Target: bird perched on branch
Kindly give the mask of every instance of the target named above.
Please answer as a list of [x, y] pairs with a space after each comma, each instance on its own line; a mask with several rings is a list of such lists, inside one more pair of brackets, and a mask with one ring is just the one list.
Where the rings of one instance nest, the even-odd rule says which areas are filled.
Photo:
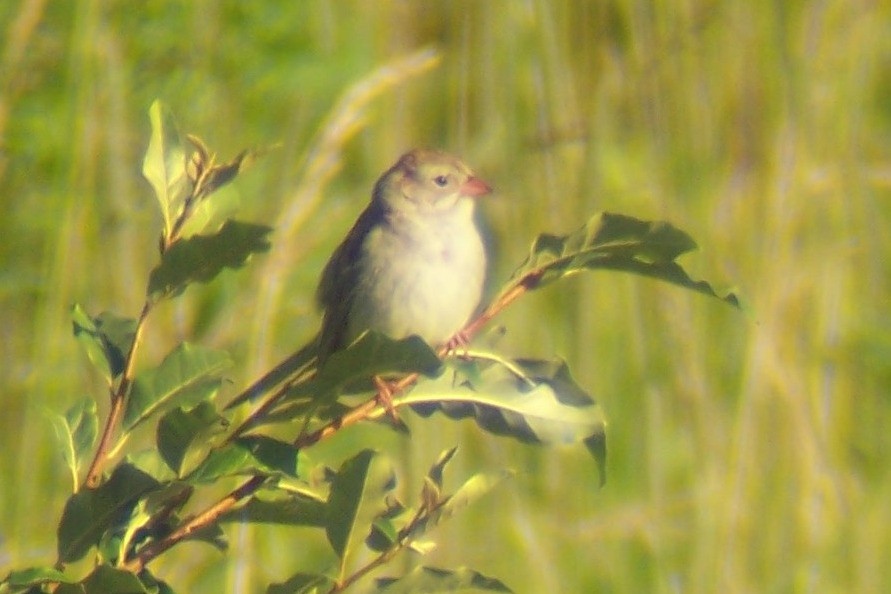
[[[462, 343], [460, 332], [480, 302], [486, 268], [486, 251], [474, 218], [476, 199], [491, 192], [491, 188], [456, 157], [439, 151], [417, 149], [404, 154], [375, 184], [371, 200], [325, 266], [317, 291], [317, 299], [323, 311], [322, 329], [316, 338], [284, 360], [227, 405], [228, 409], [252, 400], [301, 370], [321, 367], [331, 354], [347, 346], [365, 331], [374, 330], [398, 339], [416, 334], [433, 346], [455, 347]], [[396, 420], [388, 385], [379, 378], [375, 378], [381, 402]], [[275, 398], [264, 404], [266, 408], [274, 406]]]
[[476, 199], [491, 192], [491, 188], [457, 157], [438, 151], [415, 149], [403, 155], [376, 183], [371, 200], [326, 265], [317, 292], [317, 299], [324, 312], [318, 352], [320, 362], [333, 352], [346, 346], [365, 330], [377, 330], [395, 339], [415, 334], [434, 346], [445, 344], [466, 324], [480, 302], [486, 267], [486, 250], [474, 218]]

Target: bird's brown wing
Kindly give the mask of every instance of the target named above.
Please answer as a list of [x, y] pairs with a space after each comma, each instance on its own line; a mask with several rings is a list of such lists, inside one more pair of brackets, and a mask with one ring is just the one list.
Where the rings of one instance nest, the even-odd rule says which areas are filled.
[[319, 341], [319, 360], [323, 361], [333, 352], [345, 346], [348, 321], [355, 297], [355, 288], [358, 282], [361, 269], [362, 248], [368, 233], [384, 218], [384, 211], [377, 201], [372, 201], [360, 215], [345, 239], [334, 252], [324, 268], [316, 293], [317, 304], [323, 309], [323, 318]]

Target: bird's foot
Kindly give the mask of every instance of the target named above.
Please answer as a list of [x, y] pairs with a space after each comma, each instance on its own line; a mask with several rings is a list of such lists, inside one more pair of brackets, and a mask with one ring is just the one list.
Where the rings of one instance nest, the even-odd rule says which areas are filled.
[[391, 384], [379, 376], [374, 376], [373, 381], [377, 394], [375, 398], [376, 402], [384, 408], [389, 416], [396, 425], [401, 425], [403, 424], [398, 415], [392, 401], [393, 389]]
[[469, 358], [468, 351], [468, 346], [470, 338], [463, 330], [458, 332], [448, 340], [445, 345], [447, 354], [453, 353], [457, 356], [467, 359]]

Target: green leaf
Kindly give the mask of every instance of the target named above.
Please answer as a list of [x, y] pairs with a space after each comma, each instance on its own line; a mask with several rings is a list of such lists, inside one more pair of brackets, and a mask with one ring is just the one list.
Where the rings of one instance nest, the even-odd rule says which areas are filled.
[[326, 522], [326, 532], [329, 542], [341, 561], [340, 571], [343, 576], [349, 561], [369, 532], [373, 521], [386, 507], [382, 495], [394, 487], [394, 479], [391, 467], [382, 460], [374, 463], [378, 455], [373, 451], [366, 449], [343, 463], [332, 482], [328, 503], [328, 510]]
[[375, 592], [382, 594], [409, 594], [455, 592], [481, 591], [508, 592], [513, 592], [500, 581], [467, 568], [459, 568], [455, 570], [448, 570], [429, 567], [417, 567], [408, 574], [400, 578], [381, 578], [376, 581], [377, 585]]
[[135, 334], [137, 322], [130, 318], [124, 318], [110, 312], [104, 312], [95, 318], [90, 317], [78, 304], [74, 304], [71, 314], [74, 335], [84, 348], [90, 360], [99, 371], [108, 385], [123, 372], [127, 354], [131, 347]]
[[450, 519], [457, 513], [478, 500], [507, 478], [513, 476], [513, 471], [505, 470], [476, 474], [466, 481], [458, 490], [443, 501], [439, 499], [435, 501], [429, 500], [421, 502], [429, 509], [429, 514], [421, 521], [415, 524], [409, 534], [405, 535], [412, 543], [444, 521]]
[[215, 406], [205, 400], [192, 409], [176, 408], [165, 414], [158, 423], [156, 440], [160, 454], [171, 469], [179, 476], [183, 476], [183, 469], [190, 466], [209, 451], [212, 436], [222, 433], [228, 425], [228, 421], [216, 412]]
[[149, 592], [136, 575], [128, 571], [115, 568], [104, 564], [98, 566], [83, 582], [85, 594], [140, 594]]
[[605, 483], [607, 474], [606, 470], [607, 450], [605, 433], [599, 433], [586, 438], [584, 442], [586, 448], [592, 456], [597, 464], [601, 488]]
[[271, 500], [262, 499], [258, 497], [253, 497], [245, 504], [236, 509], [227, 512], [220, 517], [220, 522], [242, 522], [274, 524], [325, 528], [327, 516], [327, 505], [325, 501], [317, 499], [298, 493], [288, 493], [286, 496]]
[[441, 453], [438, 459], [430, 469], [427, 475], [424, 479], [421, 495], [422, 505], [424, 509], [431, 510], [435, 508], [441, 500], [443, 484], [443, 476], [444, 468], [453, 457], [457, 450], [456, 446]]
[[186, 478], [190, 483], [205, 483], [214, 481], [224, 476], [268, 474], [295, 477], [300, 473], [304, 458], [298, 449], [290, 443], [259, 435], [252, 435], [239, 438], [222, 448], [214, 451]]
[[202, 199], [193, 206], [191, 213], [179, 232], [179, 238], [188, 238], [201, 233], [210, 228], [218, 228], [224, 224], [226, 220], [234, 217], [240, 211], [240, 194], [233, 186], [216, 189], [212, 198]]
[[164, 237], [169, 237], [175, 222], [184, 205], [189, 189], [189, 185], [186, 170], [186, 155], [182, 140], [171, 111], [159, 100], [155, 100], [150, 107], [149, 113], [152, 131], [148, 148], [143, 163], [143, 174], [152, 186], [160, 206], [164, 227]]
[[79, 487], [79, 471], [85, 459], [90, 453], [98, 433], [98, 427], [97, 408], [94, 400], [86, 398], [70, 407], [65, 415], [56, 415], [51, 418], [56, 436], [59, 441], [63, 456], [72, 474], [73, 486], [73, 491], [77, 491]]
[[396, 340], [374, 330], [365, 333], [345, 349], [337, 351], [330, 356], [319, 371], [317, 380], [319, 384], [345, 385], [355, 380], [388, 373], [408, 373], [417, 372], [428, 376], [437, 374], [443, 365], [433, 349], [417, 336]]
[[235, 269], [242, 267], [252, 254], [268, 251], [270, 244], [267, 237], [272, 230], [270, 227], [228, 220], [219, 231], [210, 235], [196, 235], [176, 242], [165, 251], [159, 265], [151, 272], [147, 292], [148, 298], [155, 300], [178, 295], [190, 284], [196, 282], [206, 283], [212, 280], [226, 268]]
[[137, 376], [127, 402], [122, 424], [123, 431], [128, 431], [151, 416], [178, 406], [191, 406], [208, 399], [218, 390], [221, 382], [220, 375], [233, 364], [227, 353], [188, 344], [183, 342], [167, 356], [157, 368], [145, 372]]
[[448, 499], [435, 513], [431, 526], [450, 518], [460, 511], [472, 504], [487, 494], [504, 480], [513, 476], [514, 472], [510, 470], [503, 470], [476, 474], [469, 479], [454, 493]]
[[174, 590], [166, 583], [150, 573], [147, 569], [143, 569], [139, 575], [140, 581], [154, 594], [175, 594]]
[[435, 463], [433, 464], [428, 472], [427, 476], [437, 487], [441, 489], [443, 485], [443, 474], [445, 467], [452, 459], [457, 451], [457, 446], [456, 446], [442, 452]]
[[[141, 541], [148, 538], [159, 539], [169, 535], [177, 521], [176, 511], [180, 510], [190, 499], [194, 490], [192, 486], [182, 482], [171, 482], [156, 491], [149, 492], [146, 496], [140, 499], [133, 508], [123, 530], [116, 534], [117, 546], [114, 556], [108, 555], [107, 559], [124, 559], [136, 546], [135, 539]], [[199, 533], [191, 533], [188, 538], [195, 539]]]
[[135, 501], [146, 492], [158, 488], [159, 484], [155, 479], [128, 464], [120, 464], [113, 472], [107, 481], [95, 489], [81, 491], [70, 497], [66, 503], [58, 529], [58, 560], [65, 563], [79, 560], [99, 541], [105, 531], [118, 522], [126, 520]]
[[412, 520], [416, 512], [406, 507], [396, 498], [389, 494], [385, 497], [386, 509], [375, 517], [370, 531], [365, 541], [366, 546], [372, 551], [383, 552], [396, 545], [402, 531]]
[[157, 448], [146, 448], [133, 452], [127, 453], [123, 460], [131, 465], [160, 482], [167, 482], [174, 481], [178, 478], [171, 470], [161, 456]]
[[[281, 401], [280, 406], [265, 416], [264, 422], [283, 422], [315, 411], [321, 403], [332, 403], [335, 409], [334, 414], [340, 411], [334, 401], [342, 392], [371, 390], [371, 378], [376, 375], [419, 372], [424, 375], [434, 375], [441, 369], [442, 363], [430, 346], [417, 336], [396, 340], [374, 331], [370, 331], [363, 334], [348, 347], [332, 354], [314, 377], [293, 387]], [[299, 352], [299, 361], [306, 364], [311, 349], [305, 348]], [[232, 402], [227, 408], [253, 397], [246, 395]], [[277, 375], [278, 368], [272, 372]]]
[[381, 517], [375, 519], [371, 527], [370, 532], [365, 541], [366, 546], [371, 550], [380, 553], [388, 550], [396, 544], [399, 537], [399, 530], [395, 523], [389, 518]]
[[317, 574], [297, 573], [284, 582], [271, 584], [267, 589], [267, 594], [320, 594], [323, 592], [328, 592], [335, 582], [328, 576]]
[[[509, 436], [527, 443], [562, 444], [581, 442], [604, 436], [606, 423], [602, 409], [577, 385], [563, 361], [543, 361], [526, 359], [514, 361], [502, 360], [493, 355], [491, 359], [494, 363], [481, 365], [469, 373], [445, 373], [435, 379], [420, 381], [411, 392], [397, 398], [398, 404], [411, 404], [423, 416], [439, 410], [451, 418], [474, 418], [479, 426], [493, 434]], [[602, 468], [604, 460], [597, 458], [598, 468]]]
[[11, 571], [5, 580], [0, 584], [4, 583], [14, 588], [19, 588], [37, 585], [49, 582], [70, 583], [74, 583], [77, 581], [68, 577], [60, 571], [51, 567], [32, 567], [26, 569]]
[[674, 259], [698, 247], [689, 235], [666, 222], [651, 222], [611, 213], [602, 213], [596, 215], [575, 232], [562, 236], [547, 234], [540, 235], [534, 242], [527, 258], [514, 273], [509, 288], [521, 283], [530, 289], [542, 287], [566, 276], [586, 270], [605, 269], [629, 272], [658, 279], [720, 299], [736, 307], [740, 306], [738, 297], [732, 293], [720, 295], [706, 281], [694, 281]]

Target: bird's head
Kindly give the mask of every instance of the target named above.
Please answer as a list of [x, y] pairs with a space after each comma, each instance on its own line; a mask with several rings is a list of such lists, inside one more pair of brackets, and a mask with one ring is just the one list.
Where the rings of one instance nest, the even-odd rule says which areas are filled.
[[472, 214], [474, 199], [492, 192], [490, 186], [474, 175], [470, 168], [455, 156], [443, 152], [424, 149], [415, 149], [403, 155], [395, 165], [382, 176], [375, 188], [374, 199], [382, 201], [387, 210], [402, 213], [416, 212], [420, 214], [449, 212], [456, 208]]

